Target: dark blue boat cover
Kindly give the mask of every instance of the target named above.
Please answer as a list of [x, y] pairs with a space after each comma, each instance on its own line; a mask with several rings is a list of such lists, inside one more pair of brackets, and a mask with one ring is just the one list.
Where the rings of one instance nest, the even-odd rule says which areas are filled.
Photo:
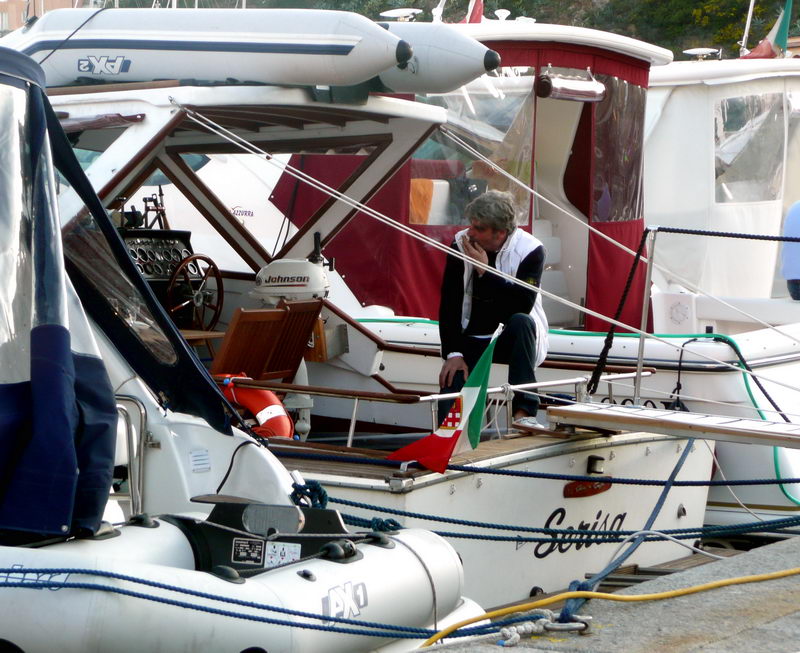
[[[111, 484], [117, 418], [113, 391], [83, 314], [69, 307], [79, 306], [65, 274], [47, 138], [43, 75], [37, 64], [16, 52], [0, 48], [0, 131], [4, 143], [0, 176], [0, 269], [3, 275], [0, 290], [0, 514], [0, 528], [66, 535], [79, 529], [97, 529]], [[72, 346], [82, 329], [81, 347]]]

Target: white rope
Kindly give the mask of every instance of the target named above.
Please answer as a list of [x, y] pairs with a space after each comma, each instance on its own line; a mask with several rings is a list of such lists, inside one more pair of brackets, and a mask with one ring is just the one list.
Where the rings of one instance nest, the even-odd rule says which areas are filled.
[[[287, 163], [280, 162], [272, 155], [195, 111], [182, 106], [173, 100], [187, 115], [190, 119], [216, 134], [239, 146], [244, 151], [266, 157], [266, 161], [286, 173], [337, 200], [395, 229], [427, 244], [433, 248], [460, 259], [506, 280], [539, 293], [555, 301], [629, 331], [679, 350], [682, 347], [654, 334], [649, 334], [639, 329], [574, 303], [471, 258], [454, 249], [420, 233], [351, 198]], [[777, 380], [762, 376], [734, 365], [699, 352], [695, 352], [696, 356], [730, 369], [797, 391], [797, 387]]]
[[679, 545], [696, 553], [704, 555], [711, 558], [719, 560], [724, 559], [724, 556], [720, 556], [703, 550], [676, 538], [668, 534], [655, 530], [642, 530], [630, 534], [621, 541], [608, 560], [608, 565], [615, 559], [622, 548], [631, 540], [641, 535], [651, 535], [658, 536], [671, 541]]
[[[531, 195], [543, 201], [586, 229], [630, 255], [635, 256], [635, 252], [626, 246], [594, 227], [585, 220], [573, 214], [544, 196], [499, 166], [446, 127], [442, 127], [440, 131], [470, 154], [487, 164], [494, 170]], [[691, 282], [653, 260], [653, 266], [667, 276], [671, 276], [693, 292], [708, 298], [744, 316], [763, 327], [770, 329], [796, 343], [800, 345], [800, 339], [793, 336], [762, 320], [758, 317], [724, 300], [705, 291]], [[643, 255], [639, 259], [646, 264], [649, 259]]]
[[[756, 521], [763, 521], [765, 520], [754, 512], [741, 501], [735, 492], [732, 486], [726, 484], [725, 487], [731, 495], [736, 503], [745, 511], [751, 515]], [[716, 472], [720, 475], [723, 480], [727, 482], [728, 480], [724, 474], [718, 460], [714, 449], [707, 440], [702, 440], [710, 452], [716, 467]]]

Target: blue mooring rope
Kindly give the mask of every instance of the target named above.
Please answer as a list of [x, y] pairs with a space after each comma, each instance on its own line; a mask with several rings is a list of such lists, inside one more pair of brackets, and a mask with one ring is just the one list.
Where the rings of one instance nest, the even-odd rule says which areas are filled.
[[[569, 586], [569, 591], [592, 591], [599, 583], [616, 569], [633, 554], [645, 539], [644, 535], [638, 535], [627, 549], [613, 560], [602, 570], [586, 581], [573, 581]], [[667, 483], [664, 487], [659, 498], [642, 530], [650, 530], [661, 510], [678, 473], [682, 468], [694, 443], [694, 439], [688, 439], [681, 455], [670, 475]], [[562, 609], [558, 620], [562, 623], [567, 623], [573, 620], [574, 616], [587, 599], [568, 599]]]
[[[208, 593], [110, 571], [81, 568], [12, 568], [0, 568], [0, 590], [7, 588], [30, 589], [86, 589], [112, 593], [217, 615], [270, 624], [347, 634], [381, 637], [424, 639], [436, 634], [435, 630], [352, 619], [305, 612]], [[357, 626], [352, 628], [292, 621], [226, 610], [135, 591], [119, 587], [94, 583], [53, 580], [56, 575], [85, 575], [124, 581], [195, 597], [249, 608], [320, 621]], [[450, 636], [457, 637], [473, 636], [490, 632], [494, 625], [464, 629]], [[29, 580], [14, 581], [9, 579], [29, 574], [37, 576]]]
[[[294, 484], [292, 497], [296, 504], [300, 504], [303, 497], [308, 497], [314, 507], [326, 507], [328, 503], [340, 504], [361, 509], [421, 520], [453, 524], [476, 528], [511, 531], [517, 533], [536, 533], [549, 536], [541, 538], [526, 538], [519, 535], [509, 536], [495, 536], [450, 532], [435, 531], [439, 536], [466, 539], [483, 539], [491, 541], [530, 542], [553, 542], [559, 535], [574, 542], [580, 540], [583, 544], [620, 542], [643, 529], [631, 530], [593, 530], [589, 529], [533, 527], [474, 521], [390, 508], [380, 505], [330, 497], [318, 481], [310, 480], [304, 485]], [[733, 534], [757, 532], [777, 532], [800, 525], [800, 515], [780, 519], [751, 522], [733, 525], [722, 525], [667, 529], [659, 532], [681, 539], [693, 539], [705, 536], [720, 536]], [[396, 520], [377, 517], [367, 518], [354, 515], [342, 514], [346, 524], [375, 531], [386, 532], [402, 530], [404, 526]], [[664, 538], [647, 534], [645, 541], [658, 541]]]
[[[446, 466], [448, 471], [461, 471], [469, 473], [569, 481], [598, 481], [598, 476], [575, 475], [487, 468], [467, 465], [451, 465]], [[399, 468], [402, 464], [415, 469], [425, 469], [417, 463], [413, 462], [409, 464], [380, 458], [367, 458], [355, 456], [344, 456], [295, 452], [281, 452], [280, 456], [327, 462], [350, 462]], [[773, 478], [712, 481], [714, 480], [676, 480], [670, 487], [710, 487], [800, 484], [800, 477], [774, 479]], [[665, 486], [669, 481], [649, 479], [602, 477], [603, 483], [630, 485], [653, 486]]]

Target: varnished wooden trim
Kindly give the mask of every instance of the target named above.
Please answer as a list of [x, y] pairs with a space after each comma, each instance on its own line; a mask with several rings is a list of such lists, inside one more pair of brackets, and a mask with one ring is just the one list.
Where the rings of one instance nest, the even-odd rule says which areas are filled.
[[[310, 386], [279, 382], [241, 379], [236, 381], [236, 386], [246, 388], [266, 389], [278, 392], [293, 392], [319, 396], [349, 398], [392, 403], [411, 404], [418, 403], [421, 395], [386, 393], [363, 391], [355, 391], [323, 386]], [[217, 382], [222, 383], [223, 379], [219, 378]]]
[[[184, 175], [192, 180], [203, 197], [219, 211], [221, 215], [226, 216], [227, 222], [237, 233], [239, 237], [255, 250], [267, 261], [273, 260], [247, 229], [232, 215], [230, 211], [222, 202], [185, 163], [178, 154], [167, 154], [172, 163], [181, 170]], [[161, 167], [162, 171], [175, 185], [212, 226], [217, 227], [222, 224], [216, 217], [207, 211], [203, 205], [185, 185], [182, 180], [165, 167]], [[255, 272], [260, 268], [260, 264], [249, 256], [240, 246], [237, 238], [233, 238], [224, 228], [215, 229], [220, 235]]]
[[123, 181], [138, 167], [157, 150], [170, 133], [182, 123], [186, 116], [185, 112], [180, 110], [166, 123], [151, 140], [108, 181], [97, 194], [106, 206], [108, 199], [112, 192], [115, 199], [121, 192], [114, 192], [117, 187], [130, 188], [129, 183], [123, 185]]

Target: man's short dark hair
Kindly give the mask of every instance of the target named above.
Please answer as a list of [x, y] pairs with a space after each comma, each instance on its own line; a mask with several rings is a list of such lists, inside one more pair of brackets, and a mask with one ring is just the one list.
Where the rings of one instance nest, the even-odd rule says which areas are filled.
[[495, 230], [504, 230], [510, 233], [516, 228], [516, 215], [513, 197], [511, 193], [494, 190], [489, 190], [480, 195], [468, 204], [465, 209], [465, 217], [469, 220], [474, 220], [483, 225]]

